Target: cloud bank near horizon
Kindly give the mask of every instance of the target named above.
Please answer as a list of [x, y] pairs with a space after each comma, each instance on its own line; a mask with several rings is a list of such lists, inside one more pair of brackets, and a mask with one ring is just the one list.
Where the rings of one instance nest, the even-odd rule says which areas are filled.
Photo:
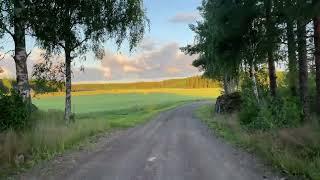
[[[199, 74], [199, 71], [191, 65], [195, 57], [185, 55], [180, 51], [178, 42], [174, 42], [163, 44], [158, 43], [151, 39], [146, 38], [137, 49], [135, 54], [131, 56], [119, 53], [114, 53], [107, 49], [104, 57], [97, 66], [93, 66], [85, 67], [84, 71], [80, 71], [80, 68], [77, 68], [78, 66], [73, 67], [73, 82], [108, 81], [130, 81], [149, 80], [186, 77]], [[8, 77], [11, 78], [15, 78], [15, 68], [13, 58], [8, 55], [0, 62], [0, 66], [4, 70], [0, 74], [0, 78]], [[32, 74], [32, 67], [34, 64], [43, 60], [42, 56], [43, 50], [39, 49], [35, 49], [30, 56], [28, 60], [28, 66], [29, 74]], [[59, 61], [64, 59], [61, 57], [56, 57]]]

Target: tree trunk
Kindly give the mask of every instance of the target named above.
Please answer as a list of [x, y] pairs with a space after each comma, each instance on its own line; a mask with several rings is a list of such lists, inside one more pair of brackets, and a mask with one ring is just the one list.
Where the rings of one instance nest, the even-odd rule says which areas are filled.
[[65, 74], [66, 78], [65, 85], [66, 90], [65, 105], [65, 113], [64, 117], [66, 122], [69, 123], [71, 119], [72, 112], [71, 111], [71, 80], [72, 82], [71, 75], [71, 60], [72, 62], [71, 54], [70, 50], [65, 49]]
[[270, 90], [271, 94], [274, 98], [276, 96], [277, 82], [276, 72], [274, 58], [273, 49], [273, 36], [271, 32], [274, 27], [273, 26], [272, 20], [271, 18], [272, 0], [265, 0], [266, 12], [266, 33], [268, 40], [268, 47], [267, 51], [268, 67], [269, 72]]
[[306, 24], [303, 18], [299, 18], [297, 22], [297, 32], [298, 48], [299, 68], [299, 85], [301, 102], [303, 110], [303, 120], [305, 120], [305, 121], [309, 119], [309, 111], [308, 92], [308, 64], [307, 59], [306, 40]]
[[24, 6], [24, 2], [21, 0], [15, 0], [14, 3], [14, 35], [13, 35], [15, 46], [15, 52], [14, 59], [16, 67], [16, 71], [17, 89], [23, 100], [27, 105], [30, 109], [31, 99], [30, 92], [30, 88], [28, 79], [27, 60], [26, 44], [25, 39], [25, 21], [23, 18]]
[[255, 67], [254, 69], [252, 62], [250, 65], [250, 74], [249, 72], [251, 80], [253, 84], [253, 91], [258, 103], [260, 103], [259, 96], [259, 95], [257, 84], [256, 77]]
[[223, 84], [224, 88], [224, 92], [226, 95], [229, 94], [233, 93], [237, 90], [236, 89], [237, 82], [235, 78], [231, 78], [230, 76], [226, 75], [224, 77]]
[[268, 65], [269, 73], [270, 89], [271, 94], [274, 98], [276, 96], [277, 82], [277, 78], [276, 73], [275, 64], [273, 56], [273, 53], [272, 52], [268, 52]]
[[223, 84], [224, 90], [224, 94], [230, 94], [230, 92], [228, 86], [228, 79], [226, 75], [224, 77]]
[[314, 34], [315, 52], [315, 57], [316, 75], [316, 86], [317, 92], [316, 96], [317, 106], [316, 104], [317, 109], [317, 113], [319, 113], [320, 115], [320, 17], [315, 17], [314, 20]]
[[287, 23], [287, 28], [286, 26], [287, 31], [287, 35], [288, 51], [288, 65], [289, 71], [288, 75], [289, 79], [289, 87], [293, 96], [296, 96], [297, 94], [297, 87], [298, 83], [297, 78], [298, 80], [297, 67], [296, 46], [296, 44], [294, 30], [294, 24], [293, 20], [289, 19], [288, 18], [286, 25]]

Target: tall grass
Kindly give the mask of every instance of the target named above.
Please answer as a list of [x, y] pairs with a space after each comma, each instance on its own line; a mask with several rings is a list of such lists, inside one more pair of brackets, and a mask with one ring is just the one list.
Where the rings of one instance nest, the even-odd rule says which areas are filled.
[[63, 119], [63, 111], [49, 110], [48, 112], [42, 111], [37, 112], [32, 115], [34, 126], [30, 129], [20, 132], [8, 131], [0, 135], [0, 177], [12, 172], [18, 168], [27, 168], [44, 159], [50, 159], [56, 155], [61, 153], [68, 149], [75, 147], [90, 137], [98, 134], [103, 133], [117, 129], [127, 128], [132, 127], [145, 122], [159, 112], [176, 106], [188, 102], [188, 101], [181, 100], [177, 101], [165, 102], [160, 104], [156, 104], [152, 106], [137, 106], [126, 109], [88, 113], [81, 113], [76, 115], [76, 122], [66, 125]]
[[297, 128], [291, 128], [275, 129], [267, 131], [247, 131], [241, 126], [238, 118], [238, 114], [228, 115], [221, 115], [213, 114], [214, 106], [204, 106], [198, 110], [197, 114], [203, 122], [219, 136], [223, 137], [230, 142], [246, 149], [249, 151], [255, 152], [272, 165], [292, 177], [290, 179], [307, 179], [320, 180], [320, 127], [316, 120]]

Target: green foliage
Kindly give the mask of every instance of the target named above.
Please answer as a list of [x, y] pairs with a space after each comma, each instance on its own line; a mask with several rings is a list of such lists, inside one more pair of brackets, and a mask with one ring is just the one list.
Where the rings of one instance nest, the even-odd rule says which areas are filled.
[[257, 106], [257, 101], [251, 91], [252, 88], [243, 88], [241, 93], [242, 99], [242, 103], [240, 115], [240, 119], [242, 123], [242, 124], [246, 125], [250, 124], [255, 121], [259, 114], [259, 106]]
[[21, 97], [16, 92], [12, 90], [10, 94], [4, 94], [4, 93], [0, 91], [0, 132], [5, 130], [10, 129], [20, 130], [29, 126], [30, 124], [30, 120], [28, 110], [26, 105], [23, 101]]
[[[71, 62], [76, 59], [86, 60], [86, 54], [89, 50], [93, 51], [97, 59], [102, 59], [104, 55], [103, 45], [106, 40], [114, 39], [119, 49], [124, 40], [128, 41], [130, 52], [141, 41], [144, 35], [146, 26], [150, 22], [146, 17], [142, 0], [115, 0], [111, 1], [91, 0], [74, 0], [70, 1], [62, 0], [36, 0], [32, 1], [28, 1], [28, 6], [34, 7], [30, 12], [32, 17], [28, 23], [33, 31], [40, 45], [47, 51], [46, 55], [59, 54], [63, 51], [65, 56], [65, 83], [66, 93], [65, 118], [68, 122], [71, 112], [71, 88], [72, 84], [71, 71]], [[46, 79], [50, 83], [56, 81]]]
[[258, 86], [259, 94], [259, 101], [253, 91], [253, 84], [250, 79], [246, 79], [243, 83], [242, 88], [242, 97], [243, 101], [242, 108], [240, 114], [240, 120], [241, 124], [248, 128], [252, 130], [267, 130], [276, 128], [280, 128], [296, 126], [300, 124], [301, 116], [301, 111], [297, 97], [285, 96], [285, 95], [273, 98], [268, 95], [267, 90], [263, 90], [263, 85]]
[[[198, 55], [192, 64], [203, 72], [206, 77], [222, 80], [228, 77], [237, 77], [243, 72], [251, 76], [260, 68], [267, 65], [268, 70], [265, 76], [268, 79], [263, 82], [270, 88], [269, 92], [275, 97], [279, 90], [277, 87], [284, 87], [283, 83], [286, 75], [290, 80], [289, 86], [294, 97], [297, 93], [298, 79], [300, 79], [299, 86], [303, 88], [299, 92], [301, 96], [301, 105], [304, 110], [304, 119], [308, 119], [309, 108], [306, 104], [308, 103], [307, 93], [308, 85], [304, 84], [307, 80], [308, 69], [306, 53], [310, 49], [319, 49], [313, 42], [312, 32], [305, 33], [305, 26], [309, 27], [313, 18], [319, 16], [319, 3], [315, 1], [286, 0], [282, 1], [276, 0], [238, 0], [234, 1], [228, 0], [203, 0], [201, 6], [198, 8], [202, 19], [195, 24], [190, 25], [190, 29], [195, 33], [195, 40], [193, 44], [186, 46], [180, 49], [187, 54], [192, 55]], [[275, 73], [275, 62], [284, 62], [289, 68], [289, 73]], [[279, 101], [284, 104], [288, 101], [286, 97], [280, 97], [272, 103], [269, 97], [265, 101], [263, 96], [261, 101], [268, 105], [259, 104], [264, 108]], [[299, 68], [300, 77], [298, 77], [297, 54], [300, 62]], [[251, 106], [249, 101], [247, 106]], [[256, 106], [254, 102], [252, 106]]]
[[145, 11], [141, 0], [116, 0], [112, 1], [90, 0], [75, 0], [71, 1], [59, 0], [35, 0], [29, 2], [33, 9], [31, 16], [33, 17], [30, 21], [31, 27], [40, 43], [44, 48], [50, 52], [60, 53], [62, 49], [68, 53], [72, 53], [72, 59], [84, 54], [86, 51], [91, 50], [95, 53], [96, 57], [100, 59], [104, 54], [101, 46], [103, 42], [109, 39], [115, 39], [116, 43], [120, 46], [123, 40], [127, 39], [131, 50], [143, 37], [148, 20], [145, 15]]
[[214, 107], [210, 106], [204, 106], [199, 109], [196, 114], [209, 128], [212, 132], [228, 141], [249, 151], [261, 156], [262, 159], [269, 163], [274, 167], [279, 168], [284, 173], [288, 175], [287, 179], [295, 179], [318, 180], [320, 179], [320, 175], [319, 171], [320, 165], [320, 158], [319, 154], [320, 150], [320, 133], [319, 124], [309, 124], [296, 128], [274, 129], [270, 131], [247, 131], [247, 128], [240, 124], [237, 114], [227, 115], [223, 115], [213, 114]]
[[[265, 130], [277, 128], [294, 127], [298, 126], [301, 122], [300, 123], [301, 115], [300, 108], [297, 101], [293, 98], [280, 98], [274, 99], [270, 98], [266, 98], [261, 104], [256, 104], [258, 108], [253, 110], [258, 113], [251, 116], [251, 122], [242, 123], [251, 129]], [[243, 120], [245, 117], [243, 111], [240, 117], [242, 121], [240, 122], [244, 122]], [[252, 111], [251, 109], [246, 111]]]
[[[264, 39], [262, 37], [264, 32], [264, 28], [262, 20], [263, 14], [263, 8], [264, 2], [262, 1], [243, 0], [237, 1], [211, 0], [203, 0], [202, 4], [199, 8], [200, 13], [203, 17], [203, 21], [198, 22], [194, 25], [190, 25], [190, 29], [195, 32], [195, 44], [180, 48], [187, 54], [199, 54], [198, 58], [193, 63], [193, 65], [203, 71], [206, 76], [213, 78], [221, 79], [225, 76], [237, 77], [243, 64], [250, 64], [257, 63], [259, 59], [264, 59], [265, 47], [262, 47]], [[258, 51], [260, 53], [253, 54]]]
[[36, 96], [38, 94], [61, 91], [64, 86], [64, 63], [54, 64], [47, 58], [46, 61], [35, 64], [33, 67], [32, 77], [33, 77], [32, 88], [34, 91]]

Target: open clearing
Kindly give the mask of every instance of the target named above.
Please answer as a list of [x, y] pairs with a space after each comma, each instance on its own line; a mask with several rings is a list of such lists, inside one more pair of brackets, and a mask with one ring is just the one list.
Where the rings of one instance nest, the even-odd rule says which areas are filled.
[[44, 166], [34, 168], [31, 172], [20, 176], [21, 179], [79, 179], [134, 180], [210, 180], [214, 179], [221, 180], [229, 180], [233, 179], [242, 180], [252, 180], [267, 179], [272, 180], [281, 179], [273, 174], [258, 161], [248, 154], [238, 150], [220, 140], [212, 135], [208, 130], [198, 119], [194, 117], [194, 111], [207, 102], [196, 102], [171, 110], [162, 113], [149, 123], [129, 130], [121, 133], [112, 138], [102, 138], [93, 149], [58, 157], [53, 161]]

